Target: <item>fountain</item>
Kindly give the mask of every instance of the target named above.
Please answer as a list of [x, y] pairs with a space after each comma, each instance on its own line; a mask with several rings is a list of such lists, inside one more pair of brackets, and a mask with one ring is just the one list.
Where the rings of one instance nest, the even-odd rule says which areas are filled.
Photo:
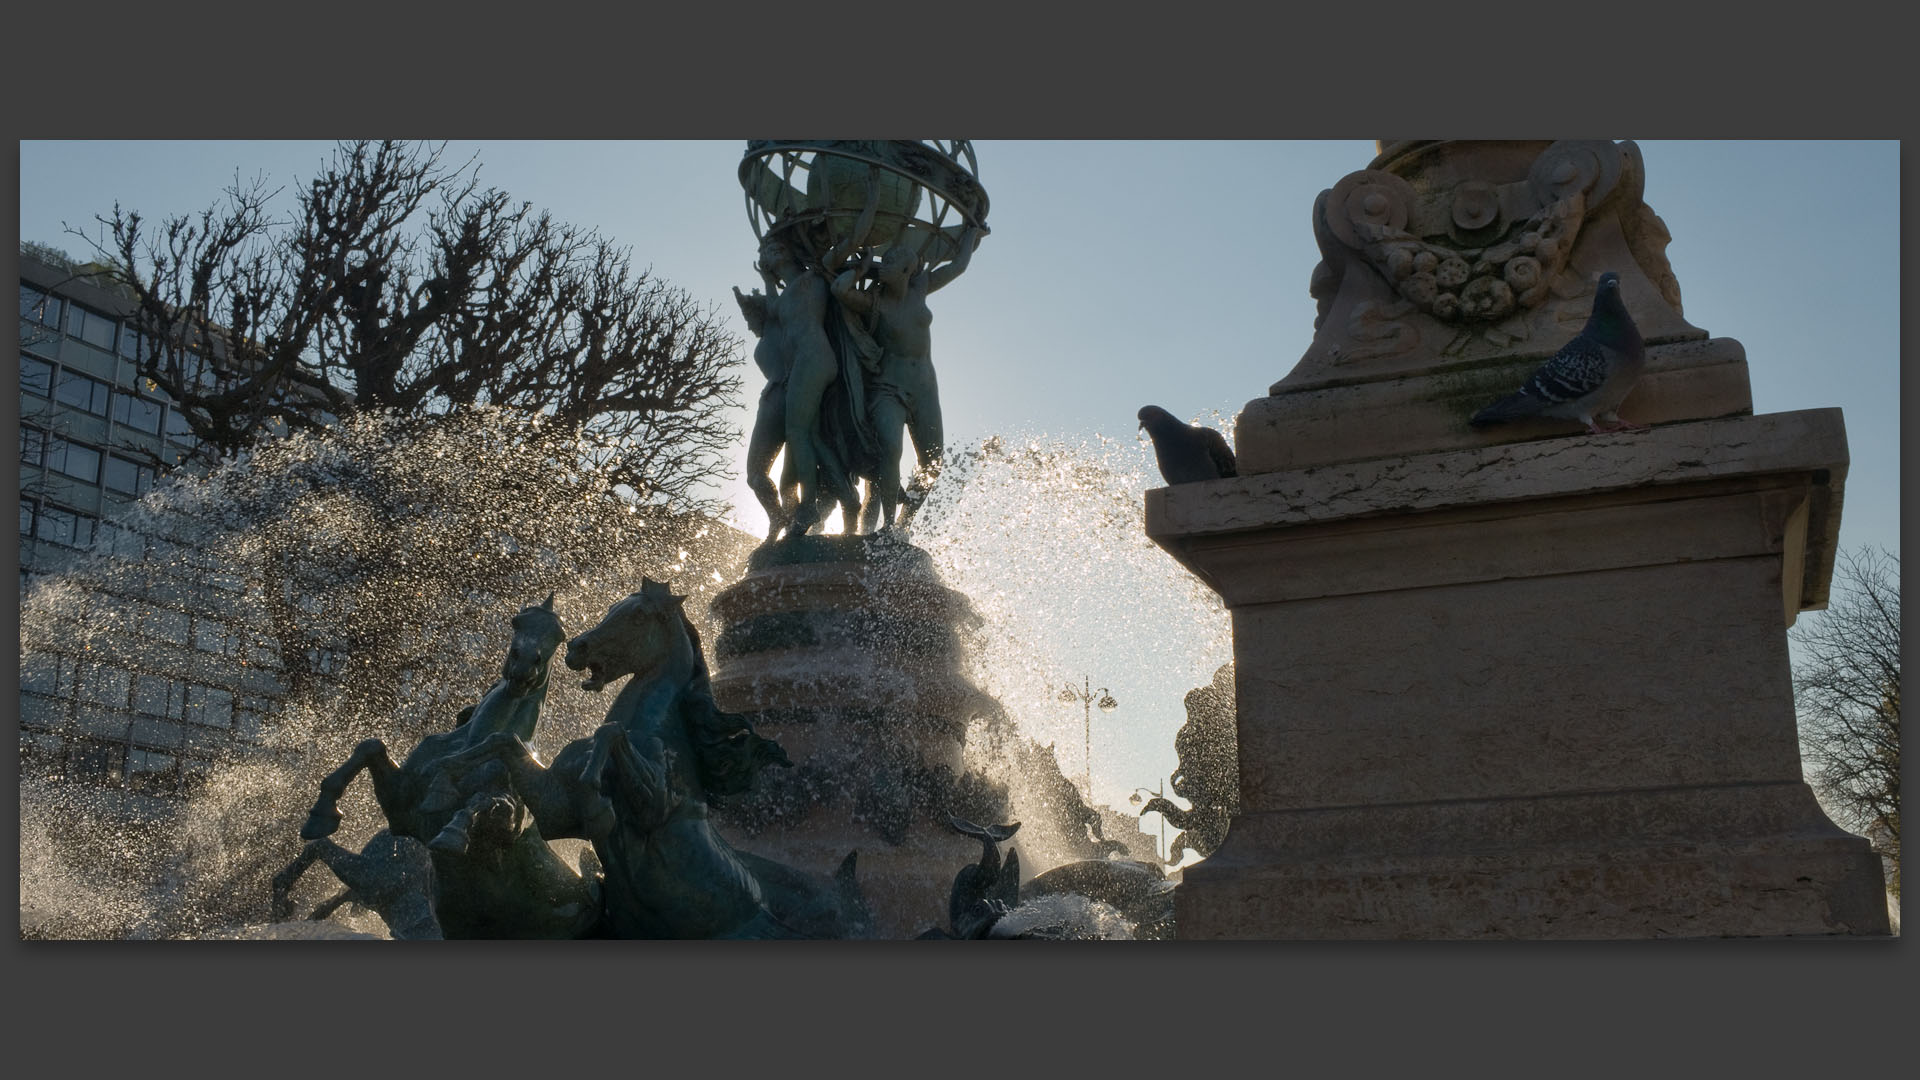
[[[184, 801], [162, 808], [37, 769], [22, 781], [22, 928], [27, 937], [536, 935], [527, 922], [480, 926], [500, 905], [460, 898], [504, 879], [446, 859], [526, 860], [559, 902], [513, 918], [616, 936], [1114, 937], [1169, 932], [1191, 937], [1600, 937], [1885, 934], [1886, 907], [1869, 849], [1822, 816], [1798, 772], [1782, 626], [1824, 599], [1848, 457], [1837, 410], [1753, 416], [1743, 349], [1686, 323], [1632, 143], [1397, 143], [1324, 194], [1312, 214], [1325, 258], [1312, 283], [1322, 317], [1299, 365], [1238, 417], [1241, 475], [1149, 492], [1146, 530], [1233, 610], [1233, 666], [1216, 654], [1218, 609], [1174, 573], [1133, 600], [1181, 604], [1195, 682], [1174, 791], [1192, 800], [1182, 839], [1210, 856], [1173, 891], [1155, 866], [1116, 855], [1052, 754], [1022, 731], [1017, 652], [1039, 638], [1019, 588], [968, 542], [987, 530], [957, 508], [988, 489], [1046, 514], [981, 514], [1030, 540], [1058, 518], [1127, 538], [1115, 569], [1139, 546], [1136, 491], [1091, 451], [996, 440], [943, 461], [924, 298], [967, 268], [987, 215], [966, 143], [751, 142], [741, 168], [765, 288], [740, 297], [768, 383], [747, 455], [773, 530], [764, 544], [611, 498], [576, 444], [502, 412], [417, 427], [364, 416], [323, 438], [285, 438], [224, 469], [156, 491], [91, 554], [23, 598], [23, 671], [74, 691], [67, 731], [86, 732], [158, 674], [226, 681], [235, 751], [211, 759], [202, 748], [207, 710], [155, 733], [202, 766]], [[1625, 406], [1653, 432], [1598, 440], [1540, 421], [1479, 433], [1465, 421], [1566, 339], [1600, 270], [1613, 270], [1650, 347], [1647, 375]], [[492, 671], [516, 608], [577, 628], [562, 662], [589, 674], [584, 690], [544, 684], [538, 725], [509, 705], [534, 694], [516, 654]], [[233, 633], [209, 645], [155, 622], [153, 600], [205, 603]], [[402, 798], [348, 783], [345, 763], [413, 776]], [[1220, 757], [1229, 696], [1239, 765], [1231, 783]], [[921, 472], [905, 485], [893, 465], [910, 434]], [[262, 670], [286, 687], [277, 708], [257, 700]], [[329, 918], [263, 924], [267, 905]], [[417, 748], [396, 768], [371, 739]], [[631, 675], [611, 705], [588, 692]]]
[[[968, 834], [948, 829], [947, 820], [1008, 821], [1007, 792], [964, 760], [969, 726], [1005, 723], [1002, 710], [968, 678], [962, 632], [980, 622], [964, 596], [943, 584], [928, 552], [908, 541], [905, 529], [944, 465], [940, 408], [932, 364], [927, 295], [959, 277], [986, 233], [987, 196], [975, 178], [970, 145], [887, 141], [751, 142], [740, 169], [766, 290], [740, 300], [761, 340], [754, 356], [768, 380], [748, 457], [749, 478], [777, 534], [749, 557], [747, 576], [716, 595], [715, 697], [724, 707], [743, 713], [803, 762], [721, 814], [744, 833], [744, 845], [799, 865], [819, 865], [845, 850], [861, 849], [862, 882], [881, 936], [913, 936], [946, 896], [953, 867], [967, 859]], [[903, 432], [911, 433], [921, 470], [904, 490], [897, 475]], [[820, 535], [826, 502], [838, 502], [844, 529], [840, 535]], [[1122, 846], [1079, 833], [1081, 854], [1093, 857]], [[783, 441], [785, 456], [779, 483], [770, 474], [773, 447]], [[851, 489], [855, 475], [866, 479], [864, 506]]]
[[[1045, 904], [1002, 927], [1002, 936], [1050, 936], [1063, 911], [1081, 911], [1102, 936], [1167, 933], [1160, 868], [1138, 858], [1149, 838], [1106, 834], [1049, 749], [1032, 742], [1002, 699], [982, 646], [1015, 629], [996, 608], [989, 622], [943, 578], [965, 570], [970, 502], [1051, 497], [1167, 578], [1180, 577], [1137, 534], [1138, 465], [1113, 466], [1113, 446], [1007, 450], [997, 439], [945, 463], [925, 332], [925, 293], [954, 280], [984, 233], [985, 195], [972, 180], [967, 144], [754, 143], [741, 170], [762, 242], [764, 291], [741, 300], [762, 340], [755, 359], [798, 386], [806, 361], [788, 298], [818, 302], [837, 382], [811, 412], [766, 403], [749, 458], [802, 439], [814, 453], [811, 473], [766, 477], [778, 536], [759, 546], [713, 523], [651, 511], [614, 498], [572, 439], [506, 413], [479, 413], [422, 426], [366, 415], [325, 436], [284, 438], [202, 478], [183, 477], [150, 495], [111, 541], [23, 599], [23, 653], [80, 651], [93, 664], [168, 671], [184, 659], [148, 634], [137, 596], [219, 595], [234, 644], [225, 652], [184, 658], [209, 679], [239, 670], [272, 675], [287, 691], [175, 806], [116, 813], [62, 777], [23, 783], [23, 932], [41, 937], [300, 936], [919, 936], [947, 912], [955, 871], [977, 857], [977, 839], [951, 825], [957, 819], [1022, 832], [1023, 869]], [[716, 902], [709, 870], [649, 878], [635, 853], [653, 837], [691, 858], [727, 862], [742, 889]], [[580, 633], [557, 655], [558, 632], [607, 621], [641, 603], [679, 638], [635, 628], [619, 651], [593, 653]], [[636, 673], [612, 706], [544, 676], [553, 658], [590, 673], [589, 690], [650, 665], [658, 647], [682, 658], [673, 681]], [[516, 633], [540, 632], [538, 680], [518, 644], [493, 672], [514, 609]], [[879, 462], [909, 434], [923, 467], [908, 485]], [[1218, 638], [1217, 605], [1190, 588], [1179, 593]], [[1074, 494], [1038, 493], [1037, 468], [1071, 477]], [[1089, 896], [1143, 906], [1125, 919]], [[838, 504], [843, 532], [827, 535], [828, 503]], [[741, 767], [693, 760], [739, 753]]]

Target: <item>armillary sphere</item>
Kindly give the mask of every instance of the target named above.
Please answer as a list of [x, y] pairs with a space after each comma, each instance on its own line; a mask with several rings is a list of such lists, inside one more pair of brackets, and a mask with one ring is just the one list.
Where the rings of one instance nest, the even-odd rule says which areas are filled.
[[757, 239], [776, 232], [816, 263], [834, 246], [847, 240], [865, 211], [874, 210], [864, 244], [878, 251], [904, 244], [930, 267], [952, 260], [958, 252], [959, 237], [969, 225], [984, 230], [989, 199], [977, 176], [977, 163], [969, 140], [750, 140], [739, 171], [749, 217]]

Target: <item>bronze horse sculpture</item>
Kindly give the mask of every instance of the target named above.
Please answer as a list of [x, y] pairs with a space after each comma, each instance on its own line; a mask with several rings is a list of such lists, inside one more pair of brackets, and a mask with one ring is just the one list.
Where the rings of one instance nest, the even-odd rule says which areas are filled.
[[[460, 755], [496, 735], [518, 741], [532, 738], [546, 694], [550, 661], [565, 637], [550, 594], [543, 604], [522, 609], [512, 620], [513, 635], [500, 676], [479, 703], [463, 712], [453, 731], [428, 735], [396, 766], [380, 739], [362, 741], [344, 764], [321, 780], [321, 792], [300, 834], [309, 844], [274, 881], [275, 917], [287, 916], [287, 891], [312, 861], [324, 861], [347, 886], [387, 917], [386, 907], [396, 907], [407, 929], [388, 920], [396, 936], [434, 936], [409, 892], [424, 890], [439, 931], [451, 938], [574, 938], [596, 931], [600, 907], [596, 881], [569, 868], [547, 844], [508, 781], [508, 770], [498, 762], [478, 761]], [[336, 804], [356, 776], [366, 770], [388, 824], [357, 856], [327, 839], [342, 821]], [[404, 840], [426, 846], [431, 873], [421, 873], [419, 853]]]
[[583, 688], [596, 692], [617, 679], [632, 676], [608, 708], [607, 721], [590, 737], [569, 743], [544, 767], [515, 732], [499, 731], [456, 756], [463, 767], [501, 763], [544, 837], [588, 839], [604, 868], [603, 905], [605, 934], [625, 938], [835, 938], [866, 936], [872, 920], [854, 879], [855, 856], [850, 853], [831, 878], [736, 850], [715, 830], [708, 813], [711, 799], [747, 791], [762, 767], [791, 764], [778, 744], [757, 734], [745, 718], [716, 707], [697, 631], [666, 584], [644, 579], [642, 589], [614, 604], [600, 624], [570, 641], [565, 658], [568, 668], [589, 673]]

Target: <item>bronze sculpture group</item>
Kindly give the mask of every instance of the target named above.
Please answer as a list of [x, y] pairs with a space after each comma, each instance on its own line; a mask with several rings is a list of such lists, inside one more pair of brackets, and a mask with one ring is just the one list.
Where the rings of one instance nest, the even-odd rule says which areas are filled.
[[[531, 740], [546, 694], [550, 660], [565, 637], [549, 596], [544, 604], [524, 609], [512, 619], [513, 635], [500, 678], [449, 732], [428, 735], [396, 766], [380, 739], [362, 741], [342, 766], [328, 774], [300, 835], [308, 844], [274, 882], [274, 916], [287, 918], [290, 887], [312, 861], [323, 861], [362, 903], [383, 914], [396, 936], [570, 938], [593, 931], [600, 901], [590, 867], [585, 875], [566, 865], [546, 843], [511, 784], [506, 767], [498, 761], [473, 759], [470, 752], [490, 739]], [[337, 802], [361, 771], [367, 772], [387, 825], [358, 855], [329, 840], [341, 822]]]
[[[865, 163], [865, 191], [858, 209], [848, 206], [797, 208], [789, 203], [805, 199], [781, 184], [781, 213], [762, 239], [756, 269], [764, 289], [735, 294], [748, 327], [759, 338], [753, 357], [765, 380], [747, 452], [747, 481], [769, 518], [768, 540], [804, 535], [822, 524], [835, 504], [841, 507], [847, 533], [902, 527], [942, 461], [943, 427], [931, 351], [929, 296], [963, 273], [987, 227], [976, 219], [946, 230], [906, 220], [900, 210], [880, 212], [882, 179], [894, 174], [872, 161]], [[903, 486], [899, 462], [910, 435], [918, 464], [917, 485]], [[778, 479], [772, 467], [785, 450]]]
[[[455, 730], [429, 736], [397, 767], [377, 739], [361, 744], [346, 764], [327, 777], [303, 834], [308, 847], [275, 881], [276, 917], [286, 918], [290, 885], [313, 860], [325, 861], [360, 900], [384, 916], [397, 937], [843, 938], [865, 936], [871, 919], [854, 878], [853, 854], [829, 877], [735, 850], [714, 828], [707, 813], [713, 797], [746, 791], [761, 768], [791, 764], [778, 744], [757, 734], [745, 719], [715, 706], [697, 632], [666, 584], [646, 580], [641, 590], [616, 603], [598, 626], [567, 641], [565, 664], [590, 676], [582, 687], [593, 691], [631, 675], [593, 736], [572, 741], [544, 765], [529, 747], [550, 660], [563, 636], [549, 606], [525, 609], [515, 620], [517, 649], [525, 623], [548, 629], [529, 669], [517, 675], [511, 651], [507, 674]], [[325, 838], [341, 821], [335, 803], [361, 769], [369, 770], [388, 826], [356, 856]], [[577, 874], [555, 856], [546, 839], [587, 839], [594, 855]], [[508, 699], [532, 707], [506, 709]]]
[[[567, 640], [551, 601], [520, 611], [501, 678], [451, 731], [428, 735], [396, 766], [380, 739], [366, 740], [326, 778], [301, 834], [306, 845], [273, 882], [273, 918], [292, 919], [291, 888], [313, 862], [323, 862], [347, 888], [308, 916], [320, 920], [351, 899], [381, 915], [395, 938], [621, 938], [684, 939], [859, 938], [872, 933], [872, 915], [856, 879], [856, 853], [849, 853], [833, 874], [813, 872], [736, 849], [716, 830], [708, 811], [714, 798], [748, 791], [763, 768], [792, 765], [783, 749], [740, 716], [716, 707], [698, 634], [667, 584], [644, 579], [641, 590], [616, 602], [596, 627]], [[946, 928], [921, 936], [952, 938], [1170, 937], [1172, 883], [1152, 864], [1111, 857], [1068, 863], [1021, 884], [1017, 853], [998, 851], [1020, 826], [978, 826], [955, 819], [952, 827], [983, 842], [980, 864], [962, 868], [954, 884]], [[552, 659], [564, 641], [566, 667], [588, 674], [581, 688], [596, 692], [627, 678], [595, 733], [567, 744], [545, 765], [531, 747]], [[370, 778], [386, 824], [356, 853], [329, 839], [343, 819], [336, 804], [363, 770]], [[570, 837], [591, 843], [577, 870], [565, 864], [546, 841]]]

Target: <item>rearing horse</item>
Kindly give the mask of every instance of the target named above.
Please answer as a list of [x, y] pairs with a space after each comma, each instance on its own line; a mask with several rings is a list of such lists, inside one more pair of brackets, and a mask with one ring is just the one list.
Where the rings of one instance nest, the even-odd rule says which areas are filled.
[[300, 833], [309, 846], [275, 881], [276, 906], [284, 908], [284, 895], [305, 865], [317, 858], [328, 863], [351, 889], [355, 865], [327, 840], [342, 820], [336, 803], [360, 771], [367, 770], [391, 834], [425, 843], [433, 859], [433, 908], [447, 937], [572, 938], [594, 929], [599, 905], [594, 885], [560, 860], [529, 821], [501, 763], [469, 760], [457, 755], [496, 735], [522, 741], [532, 737], [546, 693], [550, 663], [565, 635], [549, 596], [543, 604], [522, 609], [512, 620], [513, 633], [500, 677], [477, 704], [464, 711], [454, 730], [426, 736], [397, 767], [380, 739], [362, 741], [344, 764], [321, 781], [321, 793]]
[[583, 688], [596, 692], [618, 678], [633, 676], [611, 704], [605, 724], [590, 737], [570, 744], [544, 769], [519, 738], [503, 731], [460, 756], [473, 762], [502, 761], [545, 836], [590, 839], [605, 870], [603, 893], [607, 933], [622, 938], [848, 937], [866, 933], [871, 920], [853, 879], [854, 856], [850, 855], [831, 879], [733, 849], [714, 828], [707, 811], [711, 796], [745, 792], [761, 767], [791, 764], [777, 743], [758, 735], [744, 718], [716, 708], [697, 632], [666, 584], [643, 579], [643, 588], [615, 604], [599, 625], [571, 640], [566, 653], [567, 667], [589, 673]]

